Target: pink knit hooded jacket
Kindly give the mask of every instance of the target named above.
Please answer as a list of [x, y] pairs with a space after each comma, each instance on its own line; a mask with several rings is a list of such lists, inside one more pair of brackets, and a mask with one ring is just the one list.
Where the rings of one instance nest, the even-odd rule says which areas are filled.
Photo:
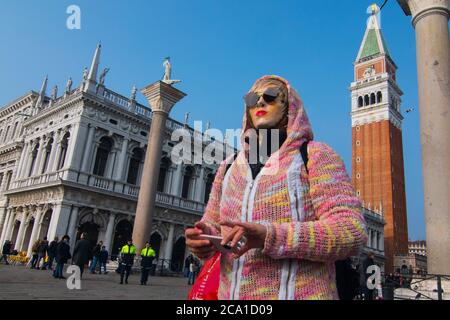
[[[267, 226], [267, 234], [263, 248], [250, 250], [238, 259], [234, 259], [228, 254], [222, 254], [220, 282], [218, 297], [223, 300], [234, 299], [246, 300], [251, 299], [338, 299], [336, 284], [335, 266], [334, 262], [358, 253], [367, 240], [364, 218], [361, 213], [361, 204], [356, 195], [341, 158], [326, 144], [312, 141], [313, 136], [310, 124], [299, 96], [284, 78], [274, 76], [266, 76], [260, 79], [278, 79], [285, 83], [288, 89], [289, 100], [287, 138], [278, 151], [272, 154], [254, 181], [244, 151], [240, 152], [230, 168], [226, 170], [227, 163], [231, 163], [233, 159], [228, 159], [221, 163], [215, 178], [210, 196], [202, 221], [211, 226], [216, 235], [225, 234], [229, 229], [218, 224], [219, 220], [226, 220], [258, 223]], [[251, 127], [244, 110], [243, 127], [241, 138], [241, 150], [248, 150], [244, 139], [246, 131]], [[300, 146], [306, 141], [310, 141], [308, 145], [308, 173], [300, 153]]]

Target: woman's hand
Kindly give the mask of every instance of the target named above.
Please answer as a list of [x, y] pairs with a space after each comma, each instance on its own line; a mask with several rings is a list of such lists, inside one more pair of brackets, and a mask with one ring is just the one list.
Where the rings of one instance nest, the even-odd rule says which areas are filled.
[[[230, 232], [224, 237], [221, 244], [223, 245], [231, 242], [230, 245], [233, 249], [233, 258], [237, 259], [238, 258], [251, 249], [264, 248], [265, 239], [266, 237], [267, 231], [266, 227], [260, 224], [254, 223], [249, 223], [226, 221], [220, 221], [219, 223], [223, 226], [232, 228]], [[244, 244], [238, 248], [238, 242], [244, 239]]]
[[190, 251], [196, 256], [201, 259], [207, 259], [211, 257], [215, 254], [216, 250], [210, 240], [204, 239], [199, 238], [199, 235], [204, 234], [208, 234], [208, 235], [212, 234], [211, 229], [205, 223], [201, 222], [197, 222], [194, 228], [190, 228], [185, 231], [186, 240], [186, 244]]

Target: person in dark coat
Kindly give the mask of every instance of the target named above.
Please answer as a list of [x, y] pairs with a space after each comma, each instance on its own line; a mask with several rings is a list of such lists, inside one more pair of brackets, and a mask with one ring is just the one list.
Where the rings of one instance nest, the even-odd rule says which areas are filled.
[[39, 258], [38, 252], [41, 241], [39, 238], [38, 240], [36, 240], [32, 247], [32, 254], [31, 265], [31, 269], [35, 269], [37, 266], [38, 256]]
[[41, 259], [43, 259], [44, 260], [42, 268], [42, 270], [45, 270], [45, 259], [47, 255], [48, 248], [48, 244], [47, 237], [44, 237], [44, 238], [40, 243], [38, 247], [38, 259], [36, 264], [36, 268], [39, 269], [39, 267]]
[[106, 266], [108, 259], [109, 254], [105, 246], [102, 246], [102, 248], [99, 254], [100, 270], [100, 275], [102, 271], [102, 266], [104, 269], [104, 274], [107, 274]]
[[8, 265], [9, 265], [7, 258], [8, 258], [8, 255], [10, 255], [12, 244], [10, 240], [6, 240], [3, 246], [2, 251], [2, 256], [0, 257], [0, 261], [4, 259], [7, 266]]
[[90, 247], [90, 243], [86, 238], [86, 233], [82, 233], [79, 240], [77, 242], [74, 249], [72, 263], [76, 265], [80, 268], [80, 273], [81, 277], [83, 275], [84, 267], [89, 261]]
[[58, 244], [56, 252], [56, 259], [57, 265], [54, 271], [53, 276], [60, 279], [65, 279], [65, 277], [63, 277], [63, 268], [65, 263], [71, 258], [69, 241], [70, 237], [66, 234], [62, 239], [60, 243]]
[[55, 237], [53, 241], [50, 244], [47, 250], [48, 256], [48, 260], [45, 266], [47, 268], [51, 270], [53, 269], [53, 262], [56, 256], [56, 250], [58, 245], [58, 241], [59, 241], [58, 237]]
[[[99, 264], [100, 252], [104, 242], [101, 241], [93, 248], [92, 253], [93, 258], [89, 269], [92, 274], [93, 274], [97, 273], [95, 272], [98, 262]], [[101, 274], [101, 271], [100, 272]]]

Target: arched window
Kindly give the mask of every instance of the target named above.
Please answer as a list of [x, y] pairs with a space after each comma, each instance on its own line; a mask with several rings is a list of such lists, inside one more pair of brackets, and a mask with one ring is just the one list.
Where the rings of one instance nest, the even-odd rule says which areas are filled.
[[157, 187], [157, 191], [160, 192], [164, 192], [165, 187], [165, 183], [168, 169], [169, 169], [170, 165], [170, 160], [167, 158], [163, 158], [161, 162], [158, 180]]
[[50, 154], [52, 149], [53, 143], [53, 139], [51, 138], [48, 142], [46, 146], [44, 159], [44, 163], [43, 165], [41, 174], [47, 172], [48, 162], [49, 164]]
[[371, 100], [370, 98], [371, 102], [370, 100], [371, 105], [376, 104], [376, 100], [375, 95], [373, 92], [371, 95]]
[[113, 143], [111, 139], [107, 137], [103, 137], [100, 139], [100, 143], [97, 149], [93, 172], [94, 175], [103, 176], [105, 175], [105, 173], [109, 156], [113, 146]]
[[61, 141], [61, 148], [58, 162], [58, 166], [57, 168], [58, 170], [62, 169], [64, 165], [68, 147], [68, 143], [70, 135], [70, 134], [68, 131], [64, 136]]
[[215, 174], [211, 173], [207, 175], [206, 183], [205, 188], [204, 202], [207, 203], [209, 199], [210, 194], [212, 187], [214, 179], [214, 175]]
[[31, 154], [31, 162], [28, 174], [28, 177], [30, 177], [33, 171], [34, 167], [36, 163], [37, 154], [39, 149], [39, 144], [40, 143], [36, 144]]
[[364, 98], [360, 97], [358, 99], [358, 107], [361, 107], [359, 108], [363, 107], [364, 103], [363, 99]]
[[377, 103], [381, 103], [382, 101], [382, 92], [378, 92], [377, 95]]
[[136, 149], [133, 149], [132, 156], [130, 160], [128, 171], [127, 180], [128, 183], [136, 185], [138, 180], [140, 165], [143, 159], [143, 153], [142, 149], [138, 148], [134, 148]]
[[189, 166], [187, 168], [186, 166], [185, 173], [183, 178], [182, 191], [182, 198], [188, 198], [189, 194], [191, 181], [193, 176], [193, 167]]
[[364, 100], [364, 105], [367, 106], [370, 104], [370, 100], [369, 95], [365, 95]]

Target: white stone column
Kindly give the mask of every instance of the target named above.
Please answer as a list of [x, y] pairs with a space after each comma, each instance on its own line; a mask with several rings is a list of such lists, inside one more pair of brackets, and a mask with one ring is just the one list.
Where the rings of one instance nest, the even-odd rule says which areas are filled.
[[39, 141], [39, 148], [37, 153], [36, 160], [34, 164], [33, 170], [31, 175], [34, 176], [39, 174], [40, 163], [41, 163], [44, 148], [44, 141], [42, 136]]
[[170, 224], [169, 230], [169, 234], [166, 243], [164, 253], [164, 259], [169, 260], [171, 259], [172, 255], [174, 232], [174, 224]]
[[22, 151], [21, 154], [18, 166], [17, 165], [16, 177], [14, 178], [19, 179], [23, 176], [22, 175], [23, 167], [27, 159], [27, 156], [29, 148], [29, 144], [27, 143], [25, 143]]
[[89, 126], [89, 130], [87, 140], [86, 139], [85, 149], [82, 162], [81, 171], [86, 173], [90, 170], [89, 165], [90, 164], [93, 157], [92, 154], [92, 146], [94, 141], [95, 127], [93, 126]]
[[54, 239], [55, 236], [58, 236], [60, 239], [66, 234], [69, 223], [70, 214], [71, 208], [70, 206], [63, 203], [59, 203], [55, 205], [53, 210], [50, 224], [47, 236], [48, 239]]
[[41, 207], [37, 207], [36, 210], [36, 215], [34, 221], [32, 232], [30, 238], [28, 247], [27, 256], [31, 256], [32, 251], [32, 247], [38, 237], [39, 226], [41, 219], [43, 211], [43, 208]]
[[8, 229], [9, 221], [10, 223], [12, 209], [11, 208], [7, 208], [9, 209], [6, 209], [6, 215], [5, 220], [3, 226], [3, 228], [1, 232], [0, 241], [0, 246], [3, 246], [5, 239], [6, 241], [5, 237], [7, 233]]
[[59, 131], [56, 131], [53, 136], [53, 140], [52, 147], [50, 154], [49, 162], [47, 171], [52, 172], [54, 172], [57, 165], [55, 165], [56, 160], [57, 152], [59, 137]]
[[195, 196], [194, 200], [198, 202], [202, 202], [203, 200], [202, 190], [204, 185], [204, 176], [205, 172], [204, 167], [201, 167], [199, 176], [196, 179]]
[[109, 253], [111, 253], [111, 248], [113, 240], [114, 225], [115, 223], [116, 214], [115, 212], [111, 212], [109, 216], [109, 218], [105, 236], [104, 243], [105, 246]]
[[182, 180], [183, 170], [183, 166], [182, 164], [178, 164], [175, 172], [172, 187], [171, 194], [176, 196], [180, 196]]
[[20, 226], [19, 229], [17, 236], [17, 237], [15, 240], [15, 245], [14, 249], [20, 251], [20, 249], [21, 249], [24, 236], [26, 219], [29, 211], [25, 210], [22, 213]]
[[80, 170], [82, 163], [82, 159], [83, 151], [85, 148], [85, 144], [86, 138], [88, 134], [88, 128], [87, 124], [79, 122], [75, 124], [71, 131], [68, 153], [68, 158], [69, 168], [76, 171]]
[[11, 208], [10, 214], [10, 218], [8, 224], [5, 234], [4, 240], [10, 240], [12, 241], [14, 239], [11, 239], [12, 234], [13, 230], [13, 226], [15, 221], [16, 215], [17, 213], [15, 208]]
[[[3, 227], [5, 223], [6, 215], [7, 215], [6, 208], [4, 207], [0, 207], [0, 234], [2, 233]], [[1, 247], [1, 243], [0, 241], [0, 245]]]
[[371, 247], [372, 231], [370, 228], [368, 231], [368, 240], [367, 245], [370, 249]]
[[79, 207], [75, 206], [73, 206], [72, 209], [70, 216], [70, 220], [69, 225], [68, 232], [67, 232], [70, 238], [70, 244], [72, 249], [73, 249], [76, 242], [76, 232], [77, 224], [79, 213]]
[[115, 169], [115, 174], [114, 178], [117, 180], [122, 181], [124, 176], [124, 166], [126, 159], [128, 151], [129, 138], [125, 137], [123, 140], [122, 146], [116, 170]]
[[22, 175], [21, 173], [22, 178], [27, 178], [29, 175], [31, 169], [30, 167], [32, 163], [32, 155], [35, 145], [31, 140], [30, 143], [29, 149], [27, 152], [25, 163], [24, 167], [23, 168]]
[[60, 131], [58, 137], [56, 141], [54, 141], [55, 145], [56, 148], [54, 162], [53, 160], [52, 172], [56, 172], [58, 169], [58, 165], [60, 161], [61, 152], [62, 148], [61, 146], [62, 140], [64, 136], [65, 132], [64, 131]]

